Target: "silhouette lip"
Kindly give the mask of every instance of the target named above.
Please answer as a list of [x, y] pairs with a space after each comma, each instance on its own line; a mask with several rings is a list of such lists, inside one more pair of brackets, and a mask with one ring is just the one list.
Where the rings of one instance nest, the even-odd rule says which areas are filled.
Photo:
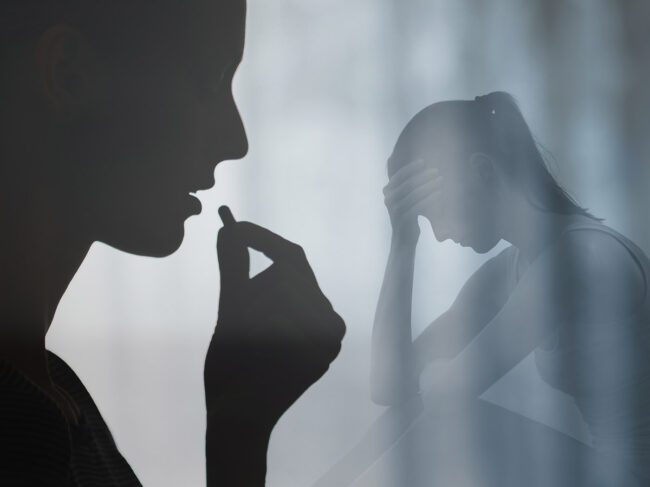
[[215, 182], [213, 178], [212, 180], [209, 180], [202, 184], [193, 185], [192, 187], [195, 188], [188, 191], [191, 193], [196, 193], [196, 192], [210, 189], [214, 186]]
[[201, 213], [202, 209], [202, 205], [200, 200], [194, 194], [190, 193], [187, 196], [187, 207], [191, 215], [192, 214], [197, 214]]

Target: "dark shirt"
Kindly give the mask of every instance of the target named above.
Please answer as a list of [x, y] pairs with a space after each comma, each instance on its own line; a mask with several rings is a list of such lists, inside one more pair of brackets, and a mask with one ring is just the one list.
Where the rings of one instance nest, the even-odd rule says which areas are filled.
[[106, 486], [137, 486], [141, 485], [128, 463], [120, 454], [109, 430], [90, 395], [78, 377], [64, 361], [53, 353], [48, 352], [49, 369], [53, 382], [67, 393], [75, 401], [80, 411], [79, 424], [71, 423], [55, 400], [32, 382], [9, 362], [0, 360], [0, 486], [62, 486], [69, 487]]

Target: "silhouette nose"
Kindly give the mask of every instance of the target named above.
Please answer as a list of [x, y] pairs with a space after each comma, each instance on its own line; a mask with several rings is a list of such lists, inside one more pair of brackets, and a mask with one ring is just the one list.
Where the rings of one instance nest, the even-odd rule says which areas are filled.
[[244, 125], [240, 115], [238, 111], [235, 113], [237, 114], [236, 118], [237, 120], [236, 125], [237, 127], [234, 134], [232, 145], [233, 145], [231, 159], [240, 159], [244, 157], [248, 153], [249, 147], [248, 139]]
[[243, 158], [248, 153], [249, 145], [247, 136], [243, 121], [237, 107], [233, 102], [231, 106], [229, 121], [223, 135], [220, 139], [222, 142], [219, 153], [221, 160], [234, 160]]

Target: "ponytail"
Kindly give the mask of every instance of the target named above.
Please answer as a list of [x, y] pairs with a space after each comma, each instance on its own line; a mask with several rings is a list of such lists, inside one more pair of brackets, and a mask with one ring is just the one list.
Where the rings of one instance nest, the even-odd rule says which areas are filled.
[[457, 140], [458, 156], [467, 157], [474, 152], [483, 152], [491, 156], [514, 187], [520, 188], [530, 203], [541, 210], [561, 214], [578, 214], [601, 221], [579, 205], [556, 180], [549, 170], [538, 146], [514, 98], [509, 93], [496, 91], [470, 100], [458, 100], [438, 102], [422, 110], [407, 124], [396, 143], [395, 150], [388, 162], [389, 176], [419, 155], [415, 153], [421, 145], [435, 143], [432, 135], [438, 131]]
[[481, 96], [477, 96], [474, 101], [475, 109], [485, 124], [486, 133], [492, 135], [486, 139], [485, 152], [497, 155], [497, 163], [501, 162], [505, 174], [521, 187], [530, 203], [540, 209], [561, 214], [579, 214], [598, 220], [586, 209], [580, 206], [557, 181], [550, 172], [539, 146], [536, 142], [514, 98], [509, 93], [497, 91]]

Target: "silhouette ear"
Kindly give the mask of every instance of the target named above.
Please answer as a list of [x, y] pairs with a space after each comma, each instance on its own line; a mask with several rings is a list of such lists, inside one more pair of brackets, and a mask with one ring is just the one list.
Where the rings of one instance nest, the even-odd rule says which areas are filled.
[[70, 26], [59, 24], [51, 27], [41, 35], [37, 45], [36, 58], [40, 85], [45, 99], [54, 110], [60, 113], [70, 115], [84, 108], [89, 102], [96, 88], [97, 60], [93, 48], [80, 32]]
[[475, 152], [470, 157], [470, 166], [474, 173], [479, 176], [483, 180], [488, 182], [493, 181], [495, 174], [495, 169], [493, 159], [488, 155], [484, 153], [480, 152]]

